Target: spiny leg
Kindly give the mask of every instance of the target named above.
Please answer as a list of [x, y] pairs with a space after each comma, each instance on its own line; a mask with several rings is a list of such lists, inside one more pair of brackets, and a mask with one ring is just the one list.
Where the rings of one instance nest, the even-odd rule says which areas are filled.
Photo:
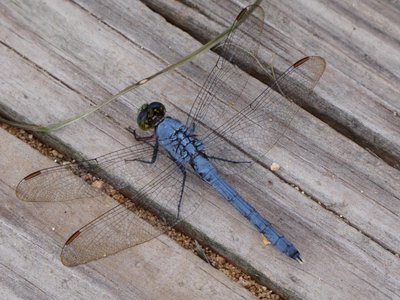
[[148, 164], [152, 164], [156, 161], [159, 148], [158, 140], [156, 138], [155, 144], [153, 145], [149, 142], [148, 141], [152, 139], [153, 139], [154, 135], [155, 134], [153, 134], [149, 136], [141, 136], [137, 135], [136, 130], [130, 126], [127, 128], [126, 128], [130, 133], [134, 135], [135, 140], [144, 142], [150, 146], [154, 149], [151, 160], [149, 161], [139, 159], [125, 160], [126, 161], [137, 161], [142, 162]]
[[236, 161], [222, 158], [218, 157], [212, 156], [207, 155], [207, 158], [217, 160], [224, 161], [230, 163], [238, 164], [241, 163], [245, 163], [249, 164], [252, 162], [250, 161]]
[[154, 133], [148, 136], [140, 136], [136, 133], [136, 129], [135, 129], [130, 126], [127, 128], [126, 128], [130, 133], [134, 135], [135, 140], [140, 141], [148, 141], [154, 138]]
[[184, 166], [180, 164], [177, 164], [182, 173], [183, 177], [181, 188], [180, 196], [178, 204], [177, 216], [177, 220], [179, 220], [181, 207], [183, 196], [184, 190], [186, 179], [186, 174], [187, 176], [186, 170]]
[[158, 140], [156, 140], [154, 145], [152, 145], [149, 143], [150, 146], [153, 147], [154, 151], [153, 150], [152, 156], [150, 160], [150, 161], [139, 159], [127, 159], [124, 161], [128, 162], [133, 161], [137, 161], [148, 164], [152, 164], [155, 163], [158, 154], [159, 146]]

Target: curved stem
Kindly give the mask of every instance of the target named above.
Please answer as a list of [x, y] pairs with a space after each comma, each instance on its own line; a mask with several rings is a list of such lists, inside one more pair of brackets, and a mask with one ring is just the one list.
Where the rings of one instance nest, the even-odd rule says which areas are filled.
[[[87, 110], [80, 114], [57, 123], [50, 124], [46, 126], [42, 126], [38, 125], [21, 123], [5, 119], [0, 116], [0, 121], [18, 128], [39, 132], [50, 132], [62, 128], [79, 120], [102, 108], [123, 95], [137, 88], [158, 76], [169, 72], [186, 63], [191, 61], [201, 54], [210, 49], [228, 36], [230, 32], [236, 28], [254, 11], [254, 7], [245, 13], [247, 14], [237, 19], [230, 27], [216, 37], [181, 60], [146, 78], [139, 81], [131, 85], [120, 91], [103, 102]], [[256, 0], [252, 5], [257, 5], [263, 0]]]

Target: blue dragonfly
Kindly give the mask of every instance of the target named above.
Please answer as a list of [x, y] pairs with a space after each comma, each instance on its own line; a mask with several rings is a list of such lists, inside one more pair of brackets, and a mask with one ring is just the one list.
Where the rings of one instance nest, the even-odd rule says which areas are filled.
[[[297, 248], [265, 219], [253, 206], [240, 195], [230, 182], [230, 175], [251, 171], [254, 164], [262, 164], [268, 152], [285, 133], [299, 108], [292, 100], [296, 97], [304, 98], [309, 96], [325, 69], [325, 61], [320, 57], [306, 57], [295, 63], [258, 96], [249, 99], [248, 86], [249, 76], [235, 64], [249, 65], [256, 62], [259, 40], [263, 25], [263, 10], [257, 6], [251, 6], [244, 9], [235, 20], [236, 27], [218, 47], [221, 54], [193, 103], [185, 123], [166, 115], [166, 106], [159, 102], [141, 105], [136, 121], [141, 132], [131, 129], [137, 142], [133, 145], [97, 158], [36, 171], [20, 181], [16, 192], [18, 197], [25, 201], [64, 201], [99, 196], [103, 192], [92, 187], [75, 174], [88, 171], [113, 183], [114, 187], [131, 196], [75, 232], [66, 242], [61, 253], [61, 261], [68, 266], [74, 266], [107, 256], [147, 241], [162, 233], [166, 227], [174, 226], [195, 212], [201, 201], [198, 187], [205, 182], [236, 209], [281, 252], [291, 258], [301, 262], [301, 257]], [[155, 217], [158, 221], [156, 226], [151, 226]], [[152, 135], [143, 133], [152, 129]], [[244, 20], [244, 16], [253, 13]]]

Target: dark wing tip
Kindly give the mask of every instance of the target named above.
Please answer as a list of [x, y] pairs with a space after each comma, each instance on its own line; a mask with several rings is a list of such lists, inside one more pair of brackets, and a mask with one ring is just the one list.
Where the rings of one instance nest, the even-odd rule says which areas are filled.
[[27, 181], [41, 174], [42, 173], [40, 169], [39, 171], [36, 171], [30, 174], [23, 178], [24, 179], [20, 181], [22, 182], [23, 181]]
[[75, 240], [80, 234], [81, 233], [79, 229], [78, 231], [77, 231], [66, 241], [65, 245], [68, 245], [74, 241], [72, 240]]
[[306, 57], [305, 57], [301, 59], [295, 63], [293, 65], [294, 68], [296, 68], [303, 64], [311, 58], [308, 56]]
[[62, 262], [64, 266], [71, 267], [79, 265], [80, 263], [75, 251], [75, 247], [71, 244], [81, 233], [80, 229], [73, 234], [69, 237], [69, 238], [65, 243], [60, 257]]
[[18, 184], [16, 188], [16, 196], [20, 199], [24, 201], [31, 201], [28, 196], [26, 192], [24, 190], [24, 183], [42, 174], [43, 173], [39, 170], [32, 173], [23, 178]]

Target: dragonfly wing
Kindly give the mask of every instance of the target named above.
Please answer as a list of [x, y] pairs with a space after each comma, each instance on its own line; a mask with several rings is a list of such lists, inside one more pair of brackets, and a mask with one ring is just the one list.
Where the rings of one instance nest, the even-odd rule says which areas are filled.
[[[240, 163], [254, 159], [262, 159], [285, 133], [289, 125], [300, 108], [293, 100], [298, 99], [303, 100], [309, 97], [313, 89], [325, 70], [325, 62], [323, 58], [315, 56], [304, 58], [293, 65], [280, 76], [271, 87], [266, 88], [260, 95], [248, 103], [243, 109], [236, 111], [227, 105], [222, 104], [225, 114], [220, 116], [219, 120], [224, 119], [223, 123], [213, 131], [209, 132], [203, 139], [208, 156], [221, 157], [231, 161], [215, 160], [221, 171], [229, 174], [241, 171], [250, 164]], [[275, 92], [277, 89], [280, 93]], [[233, 161], [239, 163], [231, 163]]]
[[53, 202], [95, 197], [101, 195], [101, 191], [93, 188], [82, 179], [79, 177], [80, 169], [79, 165], [75, 164], [70, 164], [63, 166], [58, 166], [40, 170], [32, 173], [27, 176], [20, 181], [16, 189], [16, 194], [20, 200], [31, 202]]
[[101, 190], [93, 188], [84, 181], [86, 172], [98, 174], [100, 172], [104, 173], [108, 170], [116, 172], [119, 177], [124, 177], [124, 180], [116, 181], [113, 182], [115, 187], [120, 188], [126, 185], [130, 181], [135, 181], [135, 173], [129, 172], [130, 164], [126, 163], [132, 160], [150, 160], [154, 151], [153, 147], [147, 144], [141, 144], [125, 148], [94, 159], [43, 169], [32, 173], [20, 181], [16, 189], [16, 193], [19, 198], [24, 201], [42, 202], [52, 202], [72, 200], [98, 196], [102, 194]]
[[[133, 193], [130, 201], [129, 199], [113, 208], [91, 222], [73, 234], [64, 246], [61, 254], [61, 258], [64, 265], [73, 266], [81, 264], [113, 254], [125, 249], [145, 242], [159, 235], [165, 230], [166, 226], [172, 226], [192, 213], [197, 207], [199, 203], [188, 183], [186, 183], [182, 194], [183, 175], [178, 167], [174, 163], [158, 176], [149, 182], [141, 189]], [[142, 208], [157, 213], [155, 215], [143, 210]], [[153, 227], [156, 218], [159, 222]], [[180, 204], [180, 198], [184, 200]]]
[[[221, 113], [220, 106], [213, 105], [217, 102], [222, 101], [236, 101], [240, 96], [247, 83], [249, 76], [240, 70], [236, 64], [242, 65], [251, 65], [255, 63], [259, 46], [259, 37], [263, 28], [264, 11], [259, 6], [253, 5], [244, 9], [238, 16], [234, 22], [233, 30], [222, 44], [217, 45], [216, 50], [220, 55], [215, 65], [205, 81], [191, 108], [186, 124], [187, 128], [193, 128], [198, 121], [207, 123], [207, 116], [214, 115], [218, 116]], [[206, 132], [199, 132], [199, 128], [196, 129], [199, 134], [203, 134]], [[236, 88], [234, 89], [230, 88], [233, 84]]]
[[[66, 242], [61, 255], [62, 260], [65, 265], [72, 266], [80, 264], [106, 256], [127, 248], [147, 241], [162, 233], [166, 226], [174, 225], [194, 212], [199, 205], [200, 197], [196, 194], [194, 186], [197, 179], [188, 171], [185, 179], [180, 167], [168, 157], [161, 148], [158, 152], [157, 159], [154, 164], [144, 163], [150, 161], [154, 151], [152, 146], [147, 144], [139, 144], [94, 159], [68, 165], [41, 170], [31, 174], [24, 178], [17, 187], [17, 196], [26, 201], [63, 201], [97, 196], [102, 194], [76, 175], [85, 170], [110, 181], [117, 189], [123, 189], [130, 199], [125, 198], [123, 202], [88, 224], [78, 231]], [[155, 219], [159, 221], [157, 227], [152, 227], [149, 223], [155, 223]]]

